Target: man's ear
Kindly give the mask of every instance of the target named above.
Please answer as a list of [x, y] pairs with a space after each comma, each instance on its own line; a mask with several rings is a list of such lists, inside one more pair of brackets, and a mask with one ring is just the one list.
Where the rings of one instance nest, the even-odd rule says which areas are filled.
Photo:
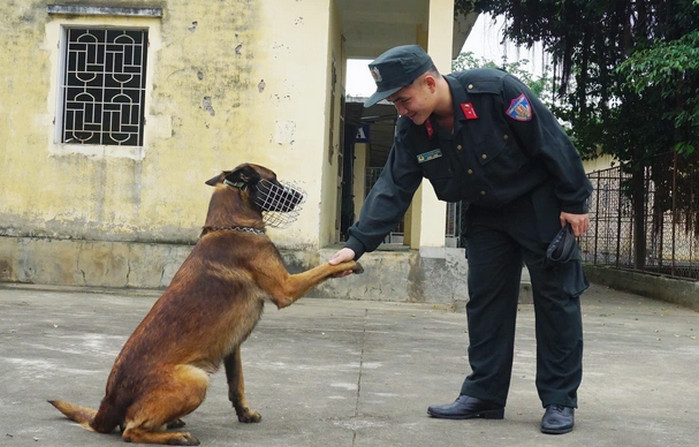
[[430, 74], [428, 74], [424, 77], [423, 81], [425, 84], [429, 89], [432, 94], [436, 91], [437, 82], [434, 76]]

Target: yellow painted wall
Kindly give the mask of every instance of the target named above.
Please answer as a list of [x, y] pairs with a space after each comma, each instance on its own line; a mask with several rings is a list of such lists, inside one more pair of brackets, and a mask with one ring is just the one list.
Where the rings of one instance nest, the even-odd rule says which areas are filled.
[[619, 165], [618, 161], [615, 161], [614, 157], [607, 155], [603, 155], [599, 157], [591, 160], [584, 160], [583, 163], [585, 171], [588, 173], [600, 170], [608, 169], [608, 168]]
[[339, 188], [339, 175], [342, 170], [340, 152], [342, 143], [341, 138], [341, 124], [340, 117], [342, 113], [342, 97], [344, 93], [345, 65], [342, 40], [340, 19], [336, 10], [334, 1], [329, 3], [330, 10], [328, 27], [329, 43], [327, 50], [324, 86], [322, 90], [325, 95], [326, 108], [327, 114], [326, 119], [332, 127], [324, 133], [322, 165], [321, 200], [319, 209], [320, 223], [320, 239], [323, 245], [339, 240], [340, 222], [340, 210], [341, 192]]
[[327, 167], [327, 124], [328, 117], [327, 82], [329, 47], [328, 37], [330, 0], [314, 0], [299, 2], [281, 2], [269, 0], [262, 2], [258, 25], [257, 45], [262, 49], [264, 64], [254, 65], [254, 77], [266, 80], [267, 88], [256, 106], [257, 120], [263, 122], [254, 127], [253, 139], [261, 146], [252, 148], [253, 153], [264, 154], [278, 166], [276, 170], [281, 178], [296, 181], [307, 190], [308, 198], [297, 224], [280, 232], [271, 232], [273, 238], [286, 246], [296, 248], [310, 247], [317, 248], [328, 243], [327, 238], [318, 235], [327, 233], [327, 229], [320, 229], [321, 211], [325, 211], [325, 201], [320, 192]]
[[[163, 18], [49, 15], [44, 2], [22, 1], [0, 3], [0, 30], [3, 36], [0, 54], [0, 86], [3, 91], [0, 114], [0, 235], [113, 241], [194, 242], [203, 223], [211, 190], [203, 182], [216, 173], [249, 160], [275, 169], [280, 179], [294, 180], [310, 194], [297, 224], [283, 231], [271, 232], [279, 245], [288, 248], [316, 247], [330, 242], [330, 220], [319, 216], [335, 206], [331, 198], [321, 197], [320, 191], [334, 182], [327, 154], [327, 97], [329, 0], [295, 2], [231, 0], [216, 3], [185, 0], [139, 1], [138, 7], [163, 7]], [[60, 32], [63, 25], [148, 27], [149, 45], [145, 140], [142, 149], [56, 144], [54, 118], [56, 107]], [[132, 1], [89, 2], [90, 6], [134, 6]], [[67, 0], [55, 3], [85, 5], [81, 2]]]

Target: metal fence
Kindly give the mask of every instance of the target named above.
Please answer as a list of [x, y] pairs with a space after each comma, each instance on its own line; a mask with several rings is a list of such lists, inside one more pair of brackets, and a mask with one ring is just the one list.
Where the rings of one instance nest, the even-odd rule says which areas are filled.
[[[699, 164], [681, 160], [673, 153], [659, 156], [649, 162], [643, 173], [644, 195], [645, 199], [642, 222], [646, 248], [643, 262], [636, 262], [637, 251], [634, 236], [634, 226], [639, 220], [635, 220], [630, 191], [631, 176], [621, 166], [593, 172], [588, 175], [595, 189], [589, 201], [590, 228], [579, 240], [584, 261], [599, 265], [606, 265], [626, 269], [640, 269], [644, 272], [694, 280], [699, 280]], [[463, 247], [464, 243], [460, 237], [462, 224], [462, 203], [447, 203], [447, 213], [445, 225], [445, 236], [448, 245]], [[403, 226], [402, 221], [386, 239], [384, 243], [403, 243]], [[369, 168], [366, 173], [366, 189], [369, 190], [381, 172], [381, 168]]]
[[[645, 201], [642, 220], [636, 220], [629, 191], [631, 177], [621, 166], [593, 172], [589, 176], [595, 190], [589, 201], [591, 226], [579, 240], [584, 261], [626, 269], [639, 269], [645, 272], [695, 280], [699, 279], [699, 228], [697, 228], [699, 208], [699, 170], [697, 166], [680, 161], [670, 153], [653, 160], [644, 170], [643, 175]], [[635, 259], [637, 255], [634, 226], [641, 222], [644, 227], [642, 232], [645, 236], [645, 257], [640, 263]]]

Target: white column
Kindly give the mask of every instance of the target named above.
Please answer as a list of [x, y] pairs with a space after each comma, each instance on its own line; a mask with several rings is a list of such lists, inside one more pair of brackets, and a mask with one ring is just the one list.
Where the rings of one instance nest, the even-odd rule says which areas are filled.
[[[427, 40], [427, 50], [439, 71], [444, 74], [451, 73], [451, 62], [454, 13], [454, 0], [429, 0]], [[424, 180], [422, 186], [416, 194], [420, 194], [419, 239], [419, 247], [445, 247], [445, 241], [446, 203], [438, 200], [431, 185], [428, 181]]]

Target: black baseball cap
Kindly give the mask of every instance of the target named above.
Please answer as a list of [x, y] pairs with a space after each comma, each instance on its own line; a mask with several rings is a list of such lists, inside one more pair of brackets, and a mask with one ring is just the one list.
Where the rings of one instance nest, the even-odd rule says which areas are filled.
[[369, 107], [390, 96], [410, 84], [421, 75], [426, 72], [433, 66], [433, 62], [429, 55], [418, 45], [405, 45], [392, 48], [383, 53], [368, 65], [377, 86], [377, 90], [364, 104], [364, 108]]

